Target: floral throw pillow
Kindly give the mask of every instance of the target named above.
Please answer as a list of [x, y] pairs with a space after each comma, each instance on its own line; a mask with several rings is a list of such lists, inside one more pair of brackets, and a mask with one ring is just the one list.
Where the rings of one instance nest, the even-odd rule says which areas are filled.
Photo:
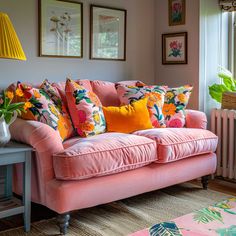
[[64, 129], [65, 125], [65, 120], [64, 118], [54, 104], [47, 93], [42, 89], [33, 88], [18, 81], [16, 91], [15, 90], [16, 95], [16, 100], [17, 102], [21, 101], [26, 103], [25, 104], [26, 113], [22, 112], [20, 116], [22, 119], [33, 120], [41, 122], [48, 125], [53, 128], [53, 129], [58, 131], [61, 137], [62, 141], [66, 139], [67, 135], [67, 133]]
[[55, 106], [59, 112], [59, 117], [61, 121], [60, 126], [60, 132], [63, 139], [64, 140], [69, 138], [73, 136], [74, 132], [74, 130], [72, 122], [70, 117], [69, 112], [65, 103], [62, 99], [57, 88], [53, 87], [48, 80], [44, 80], [40, 87], [40, 88], [44, 90], [53, 102]]
[[157, 86], [130, 86], [118, 84], [117, 83], [116, 87], [119, 98], [122, 105], [126, 105], [145, 97], [147, 97], [148, 101], [147, 105], [153, 127], [158, 128], [162, 128], [166, 127], [164, 117], [162, 112], [162, 108], [164, 103], [165, 90], [163, 87]]
[[66, 84], [65, 93], [66, 91], [66, 97], [70, 113], [74, 126], [76, 129], [78, 134], [82, 137], [86, 137], [106, 132], [106, 125], [101, 103], [99, 99], [96, 94], [91, 91], [87, 90], [82, 86], [77, 84], [73, 80], [67, 79]]
[[188, 103], [193, 87], [189, 85], [185, 85], [177, 88], [168, 88], [165, 97], [165, 102], [163, 108], [163, 113], [165, 117], [165, 122], [167, 127], [180, 128], [185, 126], [185, 109]]

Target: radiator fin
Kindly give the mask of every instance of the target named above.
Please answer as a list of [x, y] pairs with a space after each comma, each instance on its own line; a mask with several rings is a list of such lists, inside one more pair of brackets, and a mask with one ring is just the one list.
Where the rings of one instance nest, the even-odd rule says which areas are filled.
[[211, 115], [211, 131], [217, 135], [219, 139], [219, 141], [216, 153], [217, 155], [217, 170], [216, 175], [226, 178], [236, 180], [236, 110], [218, 109], [213, 109]]

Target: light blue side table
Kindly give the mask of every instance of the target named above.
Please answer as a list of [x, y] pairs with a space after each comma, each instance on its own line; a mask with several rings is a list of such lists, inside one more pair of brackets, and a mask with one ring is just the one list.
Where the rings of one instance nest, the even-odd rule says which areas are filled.
[[[6, 172], [6, 176], [5, 195], [4, 199], [1, 199], [1, 203], [3, 203], [4, 207], [0, 207], [0, 218], [2, 218], [22, 213], [24, 214], [24, 230], [29, 233], [30, 229], [31, 205], [31, 156], [33, 149], [27, 145], [21, 144], [14, 142], [10, 142], [4, 147], [0, 147], [0, 166], [6, 166], [7, 170]], [[16, 198], [12, 197], [12, 164], [23, 163], [23, 202]]]

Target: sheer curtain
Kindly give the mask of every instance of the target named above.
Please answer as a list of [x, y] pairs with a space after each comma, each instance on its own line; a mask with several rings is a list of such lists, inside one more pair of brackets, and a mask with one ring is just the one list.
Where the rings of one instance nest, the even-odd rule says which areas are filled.
[[213, 108], [219, 108], [220, 104], [214, 101], [210, 96], [208, 87], [214, 83], [219, 83], [220, 81], [217, 75], [219, 71], [219, 65], [229, 69], [229, 59], [228, 55], [229, 45], [229, 40], [228, 29], [229, 21], [228, 12], [222, 12], [221, 8], [218, 0], [200, 0], [200, 10], [200, 74], [199, 85], [200, 89], [199, 98], [200, 110], [205, 111], [209, 118], [212, 107]]

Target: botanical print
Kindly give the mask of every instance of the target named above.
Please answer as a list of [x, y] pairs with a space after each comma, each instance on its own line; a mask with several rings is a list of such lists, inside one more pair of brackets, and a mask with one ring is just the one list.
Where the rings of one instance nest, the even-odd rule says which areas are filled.
[[230, 198], [223, 201], [208, 207], [180, 217], [168, 222], [162, 222], [153, 226], [148, 229], [143, 230], [132, 234], [129, 236], [177, 236], [236, 236], [236, 198]]
[[169, 25], [177, 25], [184, 24], [185, 22], [185, 0], [169, 0]]
[[165, 95], [165, 100], [162, 111], [165, 117], [165, 124], [166, 122], [167, 127], [178, 128], [184, 127], [185, 123], [185, 109], [188, 103], [193, 87], [189, 85], [185, 85], [177, 88], [171, 88], [167, 89], [167, 91]]
[[173, 56], [174, 57], [179, 57], [177, 56], [181, 57], [183, 53], [182, 50], [182, 42], [179, 42], [176, 40], [172, 41], [171, 41], [169, 45], [170, 49], [170, 52], [168, 56], [169, 57]]
[[183, 60], [184, 57], [185, 59], [184, 42], [185, 44], [184, 39], [183, 37], [177, 37], [173, 38], [167, 38], [166, 41], [167, 48], [166, 51], [167, 60], [173, 60], [171, 61], [179, 60]]
[[79, 3], [75, 3], [63, 1], [49, 0], [41, 0], [41, 55], [60, 56], [65, 56], [82, 57], [82, 5]]
[[167, 34], [163, 34], [162, 37], [162, 63], [165, 64], [187, 64], [187, 32], [180, 32], [182, 33]]
[[164, 128], [165, 126], [164, 117], [162, 111], [163, 103], [164, 105], [165, 88], [160, 86], [144, 86], [140, 87], [136, 86], [130, 86], [118, 84], [117, 83], [116, 87], [119, 98], [122, 105], [126, 105], [145, 97], [149, 98], [148, 99], [147, 107], [150, 114], [150, 117], [153, 127], [158, 128]]

